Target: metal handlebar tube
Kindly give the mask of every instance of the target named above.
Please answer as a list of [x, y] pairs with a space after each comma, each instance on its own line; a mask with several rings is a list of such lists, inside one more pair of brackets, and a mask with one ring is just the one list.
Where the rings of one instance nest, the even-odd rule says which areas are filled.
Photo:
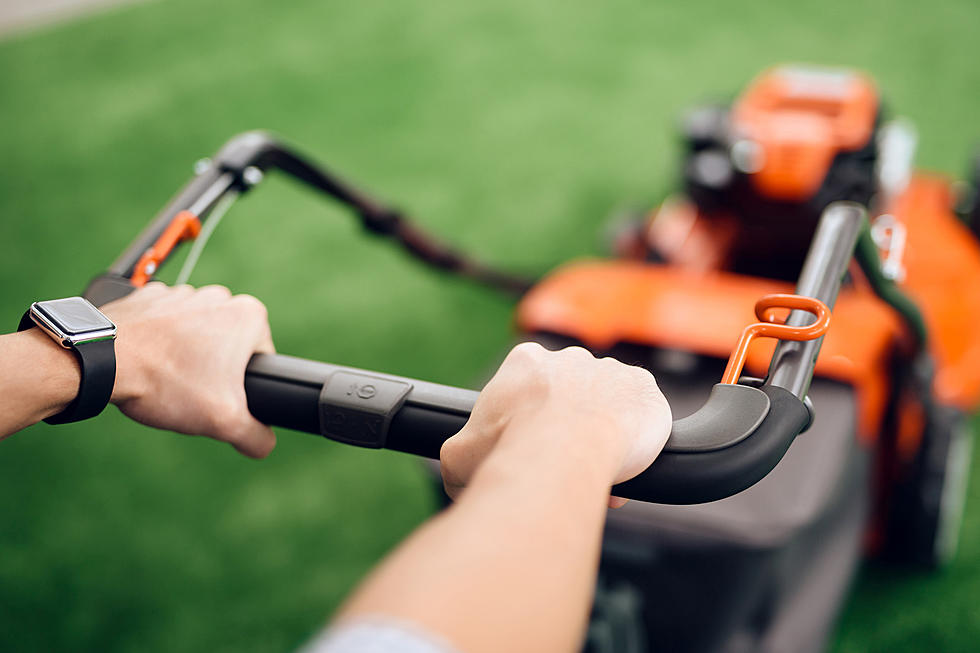
[[[107, 275], [126, 278], [133, 274], [133, 268], [145, 251], [151, 247], [181, 211], [190, 211], [203, 220], [215, 205], [228, 193], [246, 191], [255, 185], [256, 180], [249, 179], [247, 172], [251, 167], [263, 172], [278, 165], [285, 158], [282, 146], [274, 139], [262, 132], [246, 132], [230, 139], [211, 159], [206, 159], [193, 177], [168, 203], [113, 263], [107, 271]], [[313, 168], [293, 156], [299, 163], [281, 166], [287, 171], [304, 180], [304, 167]]]
[[[709, 402], [693, 415], [683, 420], [677, 420], [663, 452], [644, 473], [612, 489], [615, 494], [629, 498], [643, 498], [653, 502], [687, 504], [717, 500], [744, 490], [760, 480], [780, 461], [794, 439], [811, 421], [805, 400], [822, 340], [819, 338], [803, 341], [780, 340], [772, 358], [768, 377], [760, 388], [716, 384]], [[803, 266], [797, 286], [797, 294], [819, 300], [829, 307], [833, 306], [866, 217], [865, 208], [853, 203], [833, 203], [822, 215]], [[682, 423], [695, 419], [702, 422], [698, 431], [719, 433], [735, 417], [755, 416], [762, 412], [761, 418], [748, 434], [741, 437], [720, 438], [710, 450], [692, 451], [686, 445], [692, 437], [677, 428]], [[810, 323], [813, 318], [807, 311], [793, 310], [785, 324], [798, 327]], [[765, 412], [748, 403], [749, 390], [766, 398]], [[715, 393], [730, 387], [725, 405], [713, 406]], [[731, 393], [738, 388], [742, 396]]]
[[226, 193], [234, 188], [236, 179], [232, 173], [220, 170], [214, 166], [210, 166], [192, 179], [164, 208], [113, 263], [106, 272], [115, 276], [129, 278], [133, 273], [134, 267], [145, 251], [152, 246], [180, 212], [189, 210], [203, 220], [214, 206]]
[[[840, 202], [832, 204], [822, 214], [798, 280], [796, 294], [817, 299], [832, 309], [838, 295], [844, 275], [853, 256], [859, 235], [866, 224], [867, 216], [866, 211], [860, 204]], [[822, 337], [813, 340], [801, 341], [780, 340], [771, 361], [768, 378], [769, 385], [786, 389], [799, 399], [805, 399], [812, 378], [814, 367], [823, 339]], [[802, 326], [813, 319], [806, 311], [793, 310], [785, 322], [790, 326]]]
[[396, 210], [358, 190], [321, 166], [315, 164], [263, 131], [245, 132], [230, 139], [165, 207], [112, 265], [98, 282], [99, 288], [92, 293], [110, 300], [122, 296], [118, 281], [132, 276], [134, 267], [141, 257], [156, 241], [180, 212], [189, 211], [204, 221], [211, 210], [227, 194], [245, 192], [255, 185], [266, 171], [277, 170], [321, 192], [352, 210], [359, 218], [363, 227], [373, 233], [391, 238], [416, 258], [431, 266], [448, 271], [509, 293], [520, 295], [532, 286], [532, 281], [494, 268], [464, 255], [436, 240]]
[[125, 296], [135, 289], [130, 282], [136, 265], [142, 257], [158, 240], [181, 212], [189, 210], [203, 221], [218, 202], [236, 187], [236, 178], [234, 174], [209, 165], [182, 188], [178, 193], [153, 219], [104, 273], [94, 278], [83, 293], [94, 305], [101, 305]]

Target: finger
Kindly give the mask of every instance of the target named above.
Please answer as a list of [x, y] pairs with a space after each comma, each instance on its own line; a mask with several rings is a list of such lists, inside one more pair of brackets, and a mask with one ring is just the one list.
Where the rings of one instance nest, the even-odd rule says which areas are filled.
[[267, 319], [268, 312], [263, 302], [254, 296], [247, 294], [236, 294], [230, 299], [229, 303], [242, 311], [243, 315], [253, 317], [257, 316], [263, 319]]
[[445, 494], [454, 501], [458, 499], [459, 496], [465, 488], [465, 484], [458, 483], [454, 482], [444, 474], [443, 477], [443, 485]]
[[268, 324], [266, 323], [257, 338], [254, 347], [254, 351], [257, 353], [263, 353], [272, 354], [276, 352], [275, 347]]
[[251, 295], [245, 294], [238, 294], [231, 297], [227, 304], [228, 307], [233, 307], [243, 325], [248, 327], [254, 334], [251, 340], [254, 352], [265, 353], [275, 353], [275, 349], [268, 320], [268, 310], [262, 301]]
[[151, 301], [155, 301], [164, 296], [168, 290], [167, 286], [160, 282], [150, 282], [144, 286], [135, 289], [132, 293], [106, 303], [99, 308], [107, 314], [117, 310], [120, 305], [127, 306], [138, 305], [142, 302]]
[[247, 427], [238, 433], [230, 442], [237, 451], [251, 458], [262, 459], [268, 456], [276, 445], [276, 436], [271, 428], [252, 418]]
[[157, 301], [157, 303], [169, 303], [189, 298], [196, 291], [193, 287], [187, 284], [182, 284], [177, 286], [167, 287], [167, 292], [161, 295]]
[[570, 359], [580, 361], [591, 361], [596, 360], [594, 355], [586, 349], [580, 346], [570, 346], [562, 349], [557, 352], [558, 354]]
[[147, 295], [154, 296], [162, 294], [168, 291], [169, 287], [165, 283], [158, 281], [150, 281], [137, 291], [140, 295], [147, 296]]
[[471, 457], [473, 453], [472, 448], [472, 437], [468, 436], [466, 426], [462, 430], [445, 441], [440, 449], [440, 469], [446, 494], [455, 500], [472, 475], [475, 465]]
[[538, 342], [528, 341], [515, 345], [508, 353], [500, 367], [498, 373], [502, 370], [508, 370], [512, 368], [521, 369], [535, 366], [541, 358], [547, 352]]
[[188, 305], [201, 306], [208, 306], [218, 304], [231, 298], [232, 295], [229, 289], [220, 285], [215, 284], [199, 288], [188, 301]]
[[440, 448], [439, 458], [441, 470], [444, 478], [454, 469], [460, 465], [459, 454], [462, 448], [460, 445], [465, 442], [465, 436], [466, 426], [456, 434], [444, 441]]
[[629, 501], [629, 499], [614, 496], [610, 496], [608, 503], [609, 508], [613, 509], [617, 509], [622, 507], [626, 505]]

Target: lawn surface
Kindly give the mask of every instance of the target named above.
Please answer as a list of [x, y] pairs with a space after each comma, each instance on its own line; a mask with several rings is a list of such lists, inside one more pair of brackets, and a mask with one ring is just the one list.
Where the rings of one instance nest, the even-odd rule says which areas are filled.
[[[573, 256], [595, 252], [602, 219], [618, 205], [651, 203], [675, 184], [674, 121], [680, 109], [706, 97], [725, 97], [765, 66], [782, 60], [848, 64], [868, 69], [879, 81], [891, 106], [918, 123], [921, 165], [960, 175], [972, 143], [980, 141], [980, 6], [975, 2], [627, 2], [291, 2], [170, 0], [127, 7], [0, 42], [0, 323], [12, 329], [30, 300], [70, 295], [107, 264], [189, 175], [192, 163], [237, 132], [258, 127], [275, 130], [464, 247], [514, 269], [538, 274]], [[176, 437], [136, 426], [111, 409], [98, 420], [73, 426], [33, 428], [0, 444], [0, 651], [286, 651], [311, 634], [370, 565], [433, 510], [434, 502], [419, 467], [409, 458], [345, 448], [304, 435], [280, 431], [280, 446], [266, 462], [254, 463], [211, 441]], [[255, 294], [268, 304], [277, 345], [283, 352], [463, 385], [477, 385], [511, 340], [511, 305], [504, 297], [431, 273], [363, 234], [346, 215], [278, 178], [239, 204], [218, 231], [193, 279]], [[843, 619], [835, 651], [969, 650], [980, 637], [980, 482], [973, 483], [960, 558], [945, 574], [919, 578], [875, 570], [864, 572]]]

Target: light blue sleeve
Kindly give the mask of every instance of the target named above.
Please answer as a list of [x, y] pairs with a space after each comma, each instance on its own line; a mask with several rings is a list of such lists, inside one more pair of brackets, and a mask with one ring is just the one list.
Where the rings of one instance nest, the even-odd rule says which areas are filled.
[[297, 653], [458, 653], [457, 649], [452, 647], [440, 637], [427, 633], [418, 626], [388, 618], [375, 618], [355, 620], [327, 628]]

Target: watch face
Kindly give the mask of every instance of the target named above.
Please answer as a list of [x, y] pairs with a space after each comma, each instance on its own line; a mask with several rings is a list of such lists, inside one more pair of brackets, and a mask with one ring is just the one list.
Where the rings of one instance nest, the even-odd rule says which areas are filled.
[[93, 332], [111, 330], [115, 328], [114, 324], [89, 302], [81, 297], [74, 297], [63, 299], [39, 302], [35, 304], [35, 309], [68, 336], [77, 336]]

